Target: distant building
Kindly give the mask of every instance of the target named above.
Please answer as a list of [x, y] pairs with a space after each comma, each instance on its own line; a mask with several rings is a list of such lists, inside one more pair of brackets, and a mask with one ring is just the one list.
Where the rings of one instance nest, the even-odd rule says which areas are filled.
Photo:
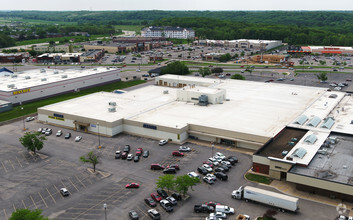
[[74, 36], [81, 36], [90, 37], [90, 34], [87, 32], [70, 32], [69, 35]]
[[100, 60], [104, 55], [104, 50], [90, 50], [84, 53], [80, 56], [80, 62], [96, 62]]
[[284, 62], [285, 60], [285, 56], [283, 55], [279, 55], [263, 54], [265, 55], [260, 55], [252, 56], [251, 59], [252, 61], [257, 62], [261, 62], [276, 63]]
[[141, 34], [144, 37], [164, 37], [168, 38], [187, 39], [194, 39], [195, 35], [195, 31], [191, 28], [173, 27], [166, 26], [164, 27], [151, 26], [142, 29]]
[[194, 45], [215, 46], [220, 46], [233, 48], [246, 49], [271, 50], [269, 49], [271, 49], [282, 45], [282, 41], [276, 40], [260, 40], [242, 39], [239, 39], [235, 40], [197, 40], [193, 42]]
[[296, 46], [289, 46], [287, 52], [287, 53], [292, 54], [298, 53], [309, 54], [313, 53], [326, 54], [348, 54], [352, 55], [353, 53], [353, 47], [349, 47], [329, 46], [300, 46], [302, 47]]
[[33, 49], [34, 51], [41, 52], [63, 52], [67, 53], [72, 52], [72, 47], [69, 45], [58, 45], [52, 46], [48, 45], [44, 45], [42, 46], [34, 46]]
[[205, 54], [203, 57], [203, 60], [219, 60], [220, 57], [226, 53], [207, 53], [209, 54]]
[[16, 53], [10, 54], [0, 53], [0, 63], [18, 63], [22, 62], [25, 57], [23, 53]]
[[38, 63], [66, 63], [64, 62], [70, 63], [74, 62], [75, 63], [80, 62], [80, 55], [81, 57], [82, 53], [47, 53], [39, 56], [37, 56], [36, 61]]

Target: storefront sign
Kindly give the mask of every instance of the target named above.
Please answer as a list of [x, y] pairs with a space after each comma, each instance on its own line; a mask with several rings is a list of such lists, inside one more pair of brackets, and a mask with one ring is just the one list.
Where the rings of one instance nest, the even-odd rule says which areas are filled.
[[16, 91], [13, 92], [13, 96], [14, 95], [25, 93], [30, 92], [30, 87], [29, 89], [25, 89]]
[[64, 121], [65, 119], [60, 117], [48, 116], [48, 118], [57, 120]]

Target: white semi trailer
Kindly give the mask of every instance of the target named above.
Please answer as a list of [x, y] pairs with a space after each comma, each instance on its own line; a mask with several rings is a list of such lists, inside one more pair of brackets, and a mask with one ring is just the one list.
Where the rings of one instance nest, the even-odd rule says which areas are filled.
[[274, 192], [261, 189], [249, 186], [244, 186], [246, 187], [241, 186], [238, 190], [234, 190], [232, 193], [232, 197], [235, 199], [244, 199], [247, 201], [253, 201], [273, 206], [278, 208], [282, 211], [287, 210], [295, 212], [299, 209], [298, 204], [298, 198], [293, 197]]

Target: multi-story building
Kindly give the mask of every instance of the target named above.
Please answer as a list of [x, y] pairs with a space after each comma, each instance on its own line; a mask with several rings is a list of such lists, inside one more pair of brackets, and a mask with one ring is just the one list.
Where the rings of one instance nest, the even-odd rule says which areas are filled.
[[216, 46], [221, 46], [234, 48], [247, 49], [269, 50], [271, 49], [282, 45], [282, 41], [276, 40], [256, 40], [242, 39], [238, 39], [236, 40], [198, 40], [193, 42], [194, 45]]
[[193, 39], [195, 36], [195, 32], [192, 28], [172, 27], [167, 26], [163, 27], [150, 26], [142, 29], [141, 34], [144, 37], [164, 37], [169, 38], [188, 39]]
[[33, 47], [33, 50], [39, 52], [63, 52], [67, 53], [72, 52], [72, 47], [69, 45], [60, 45], [52, 46], [48, 45], [44, 45], [42, 46], [37, 46]]

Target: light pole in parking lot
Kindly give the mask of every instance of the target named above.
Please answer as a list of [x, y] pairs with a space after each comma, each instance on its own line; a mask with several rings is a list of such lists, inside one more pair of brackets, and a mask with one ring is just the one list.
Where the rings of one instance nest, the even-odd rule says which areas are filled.
[[[25, 116], [24, 115], [22, 116], [23, 122], [23, 131], [27, 130], [25, 128]], [[21, 106], [22, 115], [23, 113], [24, 108], [22, 107]], [[20, 104], [22, 104], [21, 102]]]
[[107, 208], [107, 204], [105, 202], [103, 206], [104, 207], [105, 213], [105, 220], [107, 220], [106, 211]]
[[97, 122], [98, 134], [98, 138], [99, 144], [98, 148], [101, 149], [100, 138], [99, 126], [99, 122]]
[[212, 153], [211, 157], [213, 157], [214, 153], [214, 144], [215, 143], [211, 142], [212, 143], [211, 150], [212, 148]]

